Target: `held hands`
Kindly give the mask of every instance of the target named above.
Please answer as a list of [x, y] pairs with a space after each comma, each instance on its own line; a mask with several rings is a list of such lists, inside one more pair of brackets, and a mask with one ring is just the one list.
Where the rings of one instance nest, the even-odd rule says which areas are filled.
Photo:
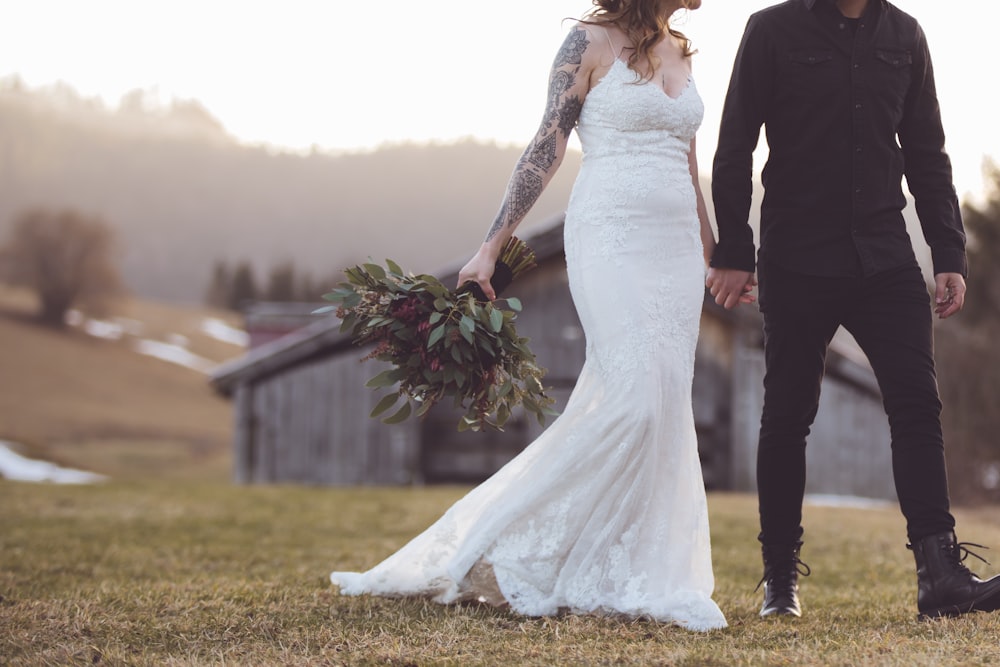
[[706, 284], [711, 295], [715, 298], [715, 302], [729, 310], [741, 303], [747, 304], [754, 303], [757, 298], [749, 293], [757, 283], [754, 273], [732, 269], [716, 268], [709, 268], [706, 280]]
[[495, 300], [496, 295], [490, 281], [495, 270], [496, 258], [491, 250], [484, 244], [468, 263], [461, 269], [458, 275], [458, 288], [469, 281], [478, 283], [483, 292], [490, 301]]
[[965, 281], [962, 275], [958, 273], [941, 273], [935, 275], [936, 288], [935, 293], [935, 306], [934, 311], [940, 319], [945, 319], [955, 314], [963, 308], [966, 289]]

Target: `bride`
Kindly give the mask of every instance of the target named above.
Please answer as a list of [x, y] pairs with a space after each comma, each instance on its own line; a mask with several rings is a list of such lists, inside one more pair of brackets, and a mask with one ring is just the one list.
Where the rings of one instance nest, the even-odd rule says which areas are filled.
[[506, 606], [523, 615], [540, 616], [565, 612], [648, 618], [700, 631], [726, 627], [725, 618], [711, 597], [714, 588], [706, 501], [691, 405], [691, 388], [707, 261], [715, 245], [698, 179], [694, 137], [704, 111], [691, 74], [691, 43], [668, 22], [680, 9], [698, 9], [702, 0], [594, 0], [595, 7], [570, 30], [553, 63], [546, 108], [539, 130], [516, 165], [499, 212], [479, 250], [459, 273], [459, 282], [476, 281], [491, 300], [496, 297], [489, 282], [498, 253], [552, 177], [563, 158], [571, 130], [577, 130], [585, 156], [566, 211], [564, 239], [570, 290], [587, 338], [586, 361], [564, 411], [541, 436], [502, 469], [451, 507], [439, 520], [390, 557], [365, 573], [333, 572], [330, 579], [346, 595], [423, 596], [444, 603], [473, 599]]

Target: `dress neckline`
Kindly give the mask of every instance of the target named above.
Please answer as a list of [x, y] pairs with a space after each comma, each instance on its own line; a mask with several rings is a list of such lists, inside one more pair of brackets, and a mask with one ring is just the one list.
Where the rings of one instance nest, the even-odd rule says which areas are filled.
[[[679, 102], [692, 87], [693, 81], [693, 77], [689, 72], [684, 86], [675, 97], [671, 95], [659, 85], [655, 84], [652, 80], [643, 81], [637, 85], [649, 86], [658, 91], [668, 100], [672, 102]], [[619, 64], [628, 72], [635, 74], [635, 72], [629, 68], [627, 63], [619, 58], [615, 58], [610, 68], [593, 87], [591, 93], [602, 85], [605, 80]]]

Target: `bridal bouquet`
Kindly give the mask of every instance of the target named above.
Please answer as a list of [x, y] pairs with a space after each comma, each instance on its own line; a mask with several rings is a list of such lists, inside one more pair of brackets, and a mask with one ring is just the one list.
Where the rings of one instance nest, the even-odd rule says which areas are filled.
[[[322, 298], [339, 304], [316, 312], [335, 310], [342, 320], [341, 331], [350, 331], [354, 344], [375, 344], [373, 351], [363, 358], [385, 361], [393, 367], [368, 380], [367, 386], [375, 389], [399, 387], [382, 398], [371, 412], [371, 418], [385, 414], [402, 399], [402, 405], [382, 422], [400, 423], [413, 414], [421, 416], [442, 399], [451, 398], [465, 413], [458, 423], [458, 430], [480, 430], [486, 426], [501, 430], [516, 405], [521, 405], [544, 424], [544, 416], [557, 414], [549, 407], [554, 400], [546, 395], [541, 382], [544, 372], [527, 346], [527, 339], [517, 335], [514, 323], [522, 304], [514, 297], [488, 302], [478, 284], [469, 282], [454, 292], [433, 276], [405, 274], [395, 262], [386, 259], [386, 267], [369, 262], [345, 270], [347, 281]], [[534, 254], [523, 241], [512, 237], [502, 250], [491, 284], [497, 293], [524, 272], [535, 266]]]

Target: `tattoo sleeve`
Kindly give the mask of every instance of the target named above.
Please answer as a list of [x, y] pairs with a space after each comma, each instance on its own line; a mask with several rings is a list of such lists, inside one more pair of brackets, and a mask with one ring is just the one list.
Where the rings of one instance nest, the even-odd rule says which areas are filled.
[[577, 89], [584, 54], [589, 44], [588, 34], [583, 28], [577, 28], [568, 34], [554, 61], [550, 77], [545, 111], [538, 132], [519, 159], [507, 188], [500, 210], [485, 239], [489, 241], [506, 227], [514, 227], [521, 221], [538, 199], [560, 160], [560, 135], [563, 142], [567, 139], [578, 121], [583, 104], [580, 94], [572, 92]]

